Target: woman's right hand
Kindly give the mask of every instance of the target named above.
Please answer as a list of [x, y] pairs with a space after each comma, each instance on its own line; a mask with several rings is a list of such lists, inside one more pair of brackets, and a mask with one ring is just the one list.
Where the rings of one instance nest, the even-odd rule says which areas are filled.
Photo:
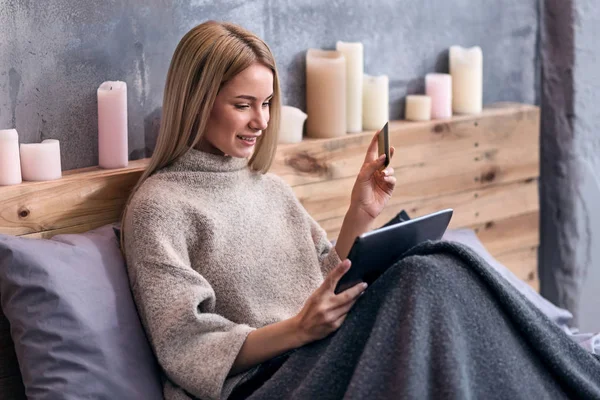
[[337, 283], [350, 267], [350, 260], [346, 259], [339, 264], [330, 272], [321, 285], [307, 300], [302, 309], [295, 318], [296, 318], [302, 343], [306, 344], [323, 338], [335, 331], [342, 325], [349, 311], [357, 300], [367, 287], [367, 283], [360, 283], [338, 294], [334, 293]]

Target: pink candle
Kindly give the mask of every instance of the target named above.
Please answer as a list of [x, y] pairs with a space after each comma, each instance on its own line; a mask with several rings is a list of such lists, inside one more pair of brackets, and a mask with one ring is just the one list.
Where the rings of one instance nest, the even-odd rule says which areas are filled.
[[98, 103], [98, 143], [99, 167], [108, 169], [121, 168], [128, 166], [128, 129], [127, 106], [127, 87], [125, 82], [119, 81], [108, 81], [101, 84], [97, 91]]
[[15, 129], [8, 129], [6, 130], [0, 130], [0, 185], [14, 185], [22, 182], [20, 161], [19, 156], [18, 134]]
[[431, 97], [431, 119], [439, 119], [450, 118], [452, 115], [452, 78], [449, 74], [435, 73], [431, 73], [426, 75], [425, 81], [426, 85], [426, 94]]
[[41, 143], [21, 144], [20, 147], [21, 167], [23, 180], [28, 181], [46, 181], [59, 179], [62, 175], [60, 151], [59, 141], [54, 139], [45, 139]]

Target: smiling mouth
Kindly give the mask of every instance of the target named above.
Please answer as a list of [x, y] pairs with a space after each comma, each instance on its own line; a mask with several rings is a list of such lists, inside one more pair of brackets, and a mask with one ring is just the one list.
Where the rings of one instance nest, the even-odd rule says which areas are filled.
[[237, 135], [237, 139], [238, 138], [248, 143], [255, 143], [257, 139], [257, 137], [255, 136], [245, 136]]

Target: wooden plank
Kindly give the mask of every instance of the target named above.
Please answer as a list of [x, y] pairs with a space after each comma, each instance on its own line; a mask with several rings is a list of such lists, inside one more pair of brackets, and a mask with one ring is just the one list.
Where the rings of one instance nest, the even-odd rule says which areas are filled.
[[43, 182], [25, 182], [19, 185], [0, 187], [0, 197], [2, 204], [0, 211], [0, 233], [20, 235], [56, 230], [66, 234], [70, 227], [93, 226], [118, 220], [130, 191], [147, 165], [148, 160], [132, 161], [127, 168], [106, 170], [95, 167], [69, 171], [59, 180]]
[[538, 259], [538, 248], [534, 246], [520, 249], [507, 253], [495, 258], [502, 264], [512, 271], [518, 278], [525, 281], [537, 291], [539, 291]]
[[102, 226], [113, 223], [117, 220], [112, 218], [107, 220], [100, 220], [80, 225], [69, 226], [57, 229], [48, 230], [44, 231], [21, 235], [17, 236], [28, 238], [37, 239], [49, 239], [56, 235], [63, 234], [70, 234], [83, 233]]
[[[466, 159], [486, 161], [493, 161], [498, 149], [506, 149], [505, 162], [512, 153], [512, 161], [520, 162], [522, 156], [513, 152], [529, 148], [528, 160], [539, 163], [539, 110], [536, 106], [508, 104], [498, 108], [487, 108], [478, 116], [456, 116], [449, 120], [420, 122], [390, 121], [390, 139], [397, 152], [392, 163], [393, 167], [398, 169], [411, 166], [419, 165], [427, 160], [446, 159], [456, 159], [459, 155]], [[285, 179], [292, 186], [321, 182], [336, 179], [355, 176], [364, 159], [364, 155], [374, 131], [369, 131], [331, 139], [308, 139], [298, 144], [280, 145], [277, 152], [271, 171]]]
[[[536, 178], [539, 174], [539, 154], [530, 147], [518, 147], [512, 148], [498, 148], [484, 151], [488, 156], [468, 152], [452, 153], [433, 158], [424, 157], [422, 162], [394, 169], [397, 180], [397, 186], [393, 196], [395, 202], [408, 202], [426, 198], [476, 189], [480, 190], [496, 185], [520, 181], [530, 178]], [[346, 212], [350, 202], [350, 194], [356, 178], [356, 173], [350, 177], [295, 186], [294, 191], [299, 200], [314, 218], [320, 220], [339, 216]]]
[[[403, 209], [413, 218], [447, 208], [454, 208], [454, 214], [449, 228], [467, 227], [492, 221], [500, 220], [539, 211], [537, 179], [524, 181], [490, 187], [483, 190], [473, 190], [441, 196], [407, 202], [399, 202], [393, 197], [384, 210], [376, 220], [374, 226], [381, 226]], [[330, 238], [336, 238], [343, 222], [344, 212], [340, 215], [318, 221], [327, 232]]]
[[470, 226], [477, 234], [479, 239], [487, 250], [495, 257], [497, 257], [523, 247], [534, 247], [538, 246], [540, 242], [539, 227], [539, 212], [536, 211], [503, 219], [497, 219]]
[[[475, 116], [458, 116], [442, 121], [417, 122], [391, 121], [392, 141], [399, 149], [394, 161], [400, 185], [390, 205], [420, 201], [426, 197], [472, 188], [485, 188], [537, 174], [538, 153], [539, 109], [534, 106], [515, 104], [486, 107], [483, 113]], [[38, 233], [43, 237], [51, 232], [67, 233], [71, 227], [77, 231], [84, 226], [96, 226], [117, 220], [130, 190], [147, 164], [148, 160], [132, 161], [126, 169], [104, 170], [95, 167], [65, 172], [60, 180], [48, 182], [25, 182], [21, 185], [0, 187], [0, 233], [19, 235]], [[307, 155], [306, 161], [316, 160], [317, 167], [324, 162], [325, 168], [315, 170], [296, 163], [290, 171], [290, 163], [275, 161], [272, 171], [294, 184], [307, 186], [297, 190], [309, 212], [318, 219], [342, 217], [345, 211], [351, 186], [373, 132], [366, 132], [337, 139], [323, 140], [308, 140], [296, 145], [281, 146], [276, 157], [285, 159], [286, 151]], [[321, 195], [321, 188], [334, 189], [333, 194]], [[321, 158], [312, 157], [316, 152], [322, 152]], [[443, 160], [436, 164], [425, 160]], [[325, 179], [331, 179], [319, 185]]]

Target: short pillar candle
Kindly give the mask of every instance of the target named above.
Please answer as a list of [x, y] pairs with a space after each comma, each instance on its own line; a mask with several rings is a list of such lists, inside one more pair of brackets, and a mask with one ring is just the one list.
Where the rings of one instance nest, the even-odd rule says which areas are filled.
[[432, 102], [430, 97], [425, 95], [406, 95], [405, 119], [411, 121], [427, 121], [431, 119], [431, 106]]
[[54, 139], [46, 139], [40, 143], [20, 144], [20, 151], [22, 175], [24, 181], [46, 181], [55, 180], [61, 178], [62, 174], [60, 151], [59, 141]]
[[281, 107], [281, 118], [278, 139], [278, 143], [286, 144], [293, 143], [298, 143], [302, 141], [303, 135], [303, 129], [307, 114], [295, 107], [285, 105]]

